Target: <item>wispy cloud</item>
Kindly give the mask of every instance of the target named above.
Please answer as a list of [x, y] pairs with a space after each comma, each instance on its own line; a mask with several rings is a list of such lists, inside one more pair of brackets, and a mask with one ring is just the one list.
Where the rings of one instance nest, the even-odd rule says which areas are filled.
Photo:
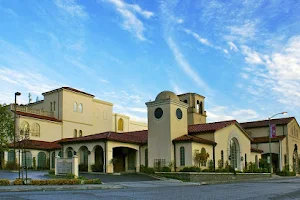
[[237, 26], [229, 26], [228, 28], [231, 34], [231, 36], [238, 38], [242, 38], [244, 39], [249, 38], [253, 38], [255, 36], [256, 32], [256, 23], [253, 21], [247, 21], [242, 24], [243, 25]]
[[123, 19], [123, 23], [122, 27], [126, 30], [135, 35], [139, 40], [143, 41], [147, 40], [144, 34], [146, 30], [146, 29], [141, 19], [138, 18], [137, 14], [138, 14], [147, 19], [150, 19], [154, 14], [153, 12], [142, 9], [139, 5], [126, 3], [125, 1], [119, 0], [105, 0], [108, 2], [114, 5], [115, 6], [117, 11], [119, 12]]
[[237, 46], [231, 41], [229, 41], [228, 44], [230, 48], [230, 50], [234, 51], [235, 52], [239, 51], [238, 50]]
[[177, 45], [170, 36], [167, 40], [167, 42], [174, 56], [177, 63], [186, 74], [201, 88], [205, 89], [206, 91], [210, 93], [211, 91], [209, 87], [207, 85], [193, 69], [184, 57]]
[[208, 39], [202, 37], [198, 34], [194, 32], [189, 29], [184, 29], [185, 33], [189, 34], [187, 35], [192, 35], [198, 42], [202, 44], [215, 49], [220, 50], [224, 53], [227, 54], [229, 53], [228, 50], [219, 46], [215, 45], [208, 41]]
[[244, 46], [241, 46], [243, 54], [245, 55], [245, 59], [246, 63], [253, 64], [264, 64], [264, 62], [261, 55], [255, 51], [251, 49], [247, 46], [243, 45]]
[[86, 12], [84, 7], [78, 4], [77, 3], [75, 0], [54, 0], [55, 5], [67, 13], [74, 17], [87, 18], [88, 18], [88, 13]]

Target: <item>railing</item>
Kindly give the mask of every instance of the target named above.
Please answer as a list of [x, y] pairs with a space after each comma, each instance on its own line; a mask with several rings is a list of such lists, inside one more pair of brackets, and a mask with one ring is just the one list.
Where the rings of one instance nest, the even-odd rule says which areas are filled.
[[[27, 106], [22, 106], [16, 105], [16, 112], [17, 111], [28, 113], [39, 115], [51, 117], [54, 117], [54, 112], [45, 111], [41, 109], [33, 109]], [[14, 111], [15, 107], [14, 107], [15, 105], [13, 104], [11, 104], [11, 110]]]

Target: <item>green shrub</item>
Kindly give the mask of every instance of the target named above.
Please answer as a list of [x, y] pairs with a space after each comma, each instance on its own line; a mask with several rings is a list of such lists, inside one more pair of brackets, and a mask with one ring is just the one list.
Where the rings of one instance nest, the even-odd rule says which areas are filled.
[[166, 166], [164, 167], [162, 167], [160, 171], [163, 172], [171, 172], [171, 168]]
[[179, 171], [181, 172], [201, 172], [201, 169], [200, 168], [195, 166], [190, 166], [192, 167], [184, 167], [184, 168]]
[[88, 165], [86, 164], [79, 164], [79, 171], [83, 171], [87, 172], [88, 170]]
[[9, 180], [5, 179], [0, 179], [0, 186], [6, 186], [10, 185], [10, 184]]
[[[83, 180], [87, 180], [87, 178], [83, 176], [78, 176], [77, 180], [78, 179]], [[74, 175], [74, 177], [75, 177], [75, 176]]]
[[144, 173], [153, 174], [154, 174], [155, 170], [154, 172], [154, 168], [152, 168], [141, 165], [140, 167], [140, 171]]
[[53, 179], [49, 180], [33, 180], [31, 181], [31, 185], [74, 185], [81, 184], [81, 180], [73, 179]]
[[220, 173], [228, 172], [228, 170], [224, 168], [218, 168], [220, 169], [216, 169], [215, 172]]
[[82, 183], [87, 184], [102, 184], [101, 180], [99, 179], [88, 179], [90, 180], [86, 180]]
[[33, 169], [36, 169], [36, 157], [33, 157]]
[[49, 170], [48, 173], [50, 175], [55, 175], [55, 170]]
[[213, 172], [214, 170], [214, 164], [212, 160], [211, 159], [208, 163], [208, 168], [210, 172]]
[[69, 173], [64, 176], [68, 179], [74, 179], [75, 177], [75, 175], [71, 173]]
[[277, 175], [282, 176], [296, 176], [296, 173], [295, 172], [285, 171], [281, 171], [277, 173]]
[[103, 165], [95, 164], [90, 166], [92, 167], [91, 168], [93, 172], [102, 172], [103, 170]]
[[7, 162], [5, 166], [5, 169], [8, 170], [15, 170], [19, 169], [19, 165], [14, 162]]

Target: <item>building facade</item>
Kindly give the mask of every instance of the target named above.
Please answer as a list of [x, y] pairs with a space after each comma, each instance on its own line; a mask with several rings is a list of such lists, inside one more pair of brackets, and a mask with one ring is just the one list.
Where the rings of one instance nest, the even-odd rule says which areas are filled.
[[[17, 133], [21, 137], [29, 133], [29, 139], [17, 143], [16, 148], [27, 149], [26, 158], [22, 154], [18, 160], [23, 166], [25, 161], [35, 167], [40, 168], [44, 166], [54, 169], [56, 156], [70, 158], [74, 155], [79, 156], [79, 170], [84, 171], [96, 171], [109, 173], [122, 172], [139, 172], [141, 165], [156, 168], [168, 166], [177, 171], [188, 166], [198, 166], [202, 168], [222, 168], [228, 165], [239, 171], [245, 170], [250, 162], [259, 166], [259, 160], [269, 155], [268, 144], [268, 121], [260, 121], [241, 123], [235, 120], [206, 123], [205, 98], [195, 93], [188, 93], [177, 95], [169, 91], [164, 91], [158, 94], [154, 101], [146, 102], [148, 120], [147, 124], [131, 121], [128, 116], [112, 112], [113, 105], [111, 103], [95, 99], [93, 95], [72, 88], [64, 87], [44, 93], [44, 100], [24, 106], [17, 106], [16, 110], [18, 126]], [[291, 170], [298, 171], [298, 136], [300, 129], [296, 119], [292, 117], [272, 120], [277, 126], [277, 137], [272, 139], [273, 166], [275, 170], [282, 170], [286, 165]], [[3, 154], [5, 162], [12, 160], [12, 150]], [[198, 159], [198, 154], [205, 155], [205, 159]]]

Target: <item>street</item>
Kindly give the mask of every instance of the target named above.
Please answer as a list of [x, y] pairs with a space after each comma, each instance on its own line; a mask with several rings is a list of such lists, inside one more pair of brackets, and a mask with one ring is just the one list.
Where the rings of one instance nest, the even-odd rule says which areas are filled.
[[[140, 188], [138, 182], [125, 184], [128, 188], [123, 189], [101, 190], [81, 190], [59, 191], [49, 191], [27, 192], [10, 192], [0, 193], [0, 200], [13, 199], [25, 199], [36, 200], [40, 199], [47, 200], [53, 199], [58, 200], [72, 199], [73, 200], [87, 199], [91, 200], [96, 199], [114, 199], [118, 200], [137, 199], [167, 199], [165, 200], [184, 199], [188, 200], [197, 199], [255, 199], [300, 199], [300, 178], [292, 178], [288, 179], [284, 178], [285, 179], [280, 179], [252, 182], [248, 182], [227, 184], [205, 185], [188, 185], [184, 183], [172, 185], [165, 184], [167, 185], [157, 184], [155, 187], [156, 181], [153, 181], [154, 185], [153, 187], [149, 187], [142, 180], [140, 183], [145, 186]], [[151, 181], [145, 181], [150, 185]]]

